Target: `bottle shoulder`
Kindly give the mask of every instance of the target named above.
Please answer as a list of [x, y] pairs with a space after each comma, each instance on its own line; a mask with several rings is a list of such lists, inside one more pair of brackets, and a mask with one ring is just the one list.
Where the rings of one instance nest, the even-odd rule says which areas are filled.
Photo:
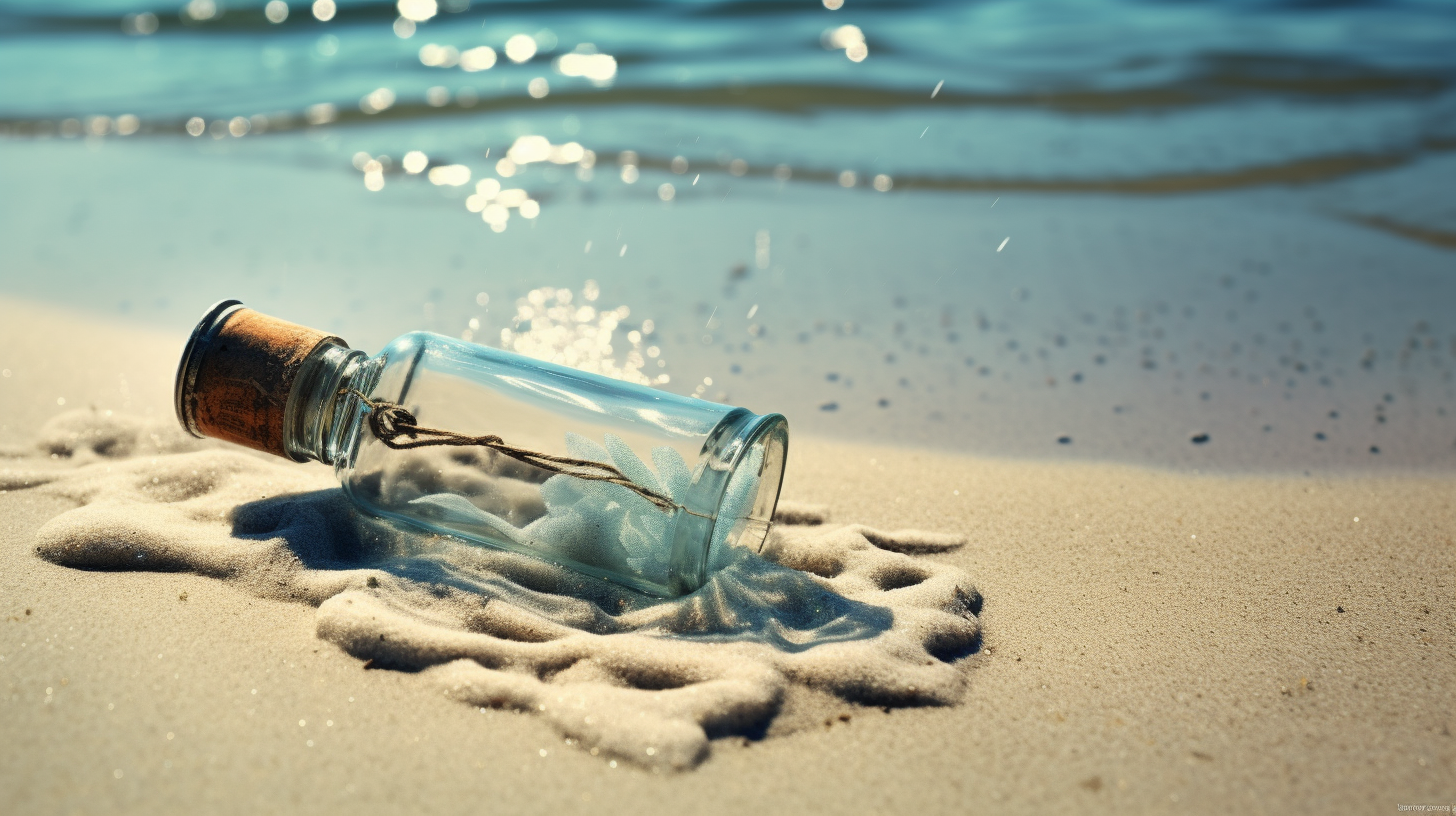
[[437, 345], [440, 339], [445, 339], [440, 336], [429, 332], [417, 330], [405, 333], [393, 339], [378, 353], [370, 357], [371, 361], [386, 364], [395, 364], [415, 358], [423, 351]]

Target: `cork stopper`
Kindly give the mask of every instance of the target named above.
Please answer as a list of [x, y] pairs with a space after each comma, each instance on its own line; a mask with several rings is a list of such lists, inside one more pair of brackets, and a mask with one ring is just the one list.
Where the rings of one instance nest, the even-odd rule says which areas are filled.
[[296, 458], [288, 450], [286, 429], [290, 422], [290, 396], [301, 369], [314, 353], [330, 346], [347, 346], [340, 338], [248, 309], [238, 301], [228, 299], [213, 306], [195, 328], [182, 354], [175, 387], [175, 402], [178, 419], [192, 436], [217, 438], [287, 458]]

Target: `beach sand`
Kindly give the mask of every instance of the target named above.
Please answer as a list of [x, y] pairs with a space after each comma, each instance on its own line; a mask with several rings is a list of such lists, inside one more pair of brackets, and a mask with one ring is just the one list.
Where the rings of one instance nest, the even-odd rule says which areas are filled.
[[[784, 496], [828, 509], [830, 525], [788, 525], [787, 544], [865, 558], [831, 581], [849, 593], [854, 576], [913, 561], [927, 578], [918, 587], [860, 589], [885, 594], [897, 626], [805, 681], [791, 665], [832, 644], [762, 661], [788, 679], [751, 727], [729, 723], [702, 755], [683, 762], [619, 761], [620, 749], [598, 752], [551, 717], [520, 713], [529, 694], [495, 708], [462, 701], [444, 666], [370, 668], [329, 624], [345, 596], [326, 591], [268, 593], [254, 561], [202, 575], [199, 543], [174, 535], [178, 556], [163, 572], [67, 559], [62, 514], [77, 509], [84, 475], [113, 495], [193, 455], [265, 476], [291, 466], [209, 446], [187, 454], [188, 442], [169, 435], [171, 378], [181, 339], [28, 302], [0, 300], [0, 442], [8, 487], [0, 496], [0, 673], [5, 695], [0, 810], [8, 813], [137, 812], [609, 812], [924, 813], [1085, 811], [1387, 813], [1400, 804], [1447, 803], [1456, 791], [1456, 629], [1450, 592], [1456, 577], [1456, 478], [1428, 475], [1205, 475], [1102, 464], [1010, 461], [795, 437]], [[897, 682], [871, 671], [921, 656], [912, 643], [886, 644], [919, 609], [936, 633], [961, 627], [962, 641], [934, 666], [937, 694], [870, 705]], [[137, 444], [131, 456], [64, 455], [67, 422], [108, 412], [115, 445]], [[963, 536], [964, 545], [907, 556], [857, 542], [898, 540], [836, 523]], [[695, 642], [702, 662], [750, 663], [741, 644]], [[297, 484], [325, 486], [331, 476], [319, 466], [295, 466]], [[129, 521], [144, 533], [160, 509], [154, 501]], [[283, 563], [274, 577], [283, 585], [303, 574]], [[906, 533], [901, 543], [951, 540]], [[968, 599], [955, 625], [956, 588]], [[919, 592], [920, 600], [889, 601], [890, 594]], [[135, 482], [104, 478], [108, 466]]]

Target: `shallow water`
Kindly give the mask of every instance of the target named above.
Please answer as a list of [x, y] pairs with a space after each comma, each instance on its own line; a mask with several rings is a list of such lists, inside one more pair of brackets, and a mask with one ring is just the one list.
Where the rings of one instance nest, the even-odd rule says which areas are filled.
[[[273, 23], [262, 6], [195, 1], [181, 9], [124, 2], [0, 3], [0, 292], [63, 302], [184, 331], [209, 302], [226, 297], [337, 333], [366, 350], [417, 327], [553, 355], [581, 322], [572, 309], [626, 307], [607, 359], [668, 389], [788, 414], [796, 432], [1020, 456], [1109, 458], [1185, 467], [1287, 469], [1456, 466], [1456, 114], [1456, 18], [1446, 3], [848, 2], [837, 11], [809, 2], [442, 3], [410, 33], [394, 3], [341, 3], [326, 23], [301, 3]], [[524, 193], [485, 199], [475, 186], [487, 178]]]

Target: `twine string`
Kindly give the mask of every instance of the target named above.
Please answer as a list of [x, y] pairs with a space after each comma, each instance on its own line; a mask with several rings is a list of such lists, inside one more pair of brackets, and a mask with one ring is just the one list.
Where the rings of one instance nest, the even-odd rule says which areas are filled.
[[451, 431], [421, 426], [409, 410], [398, 404], [372, 400], [356, 389], [347, 389], [339, 393], [353, 393], [369, 408], [368, 425], [374, 436], [387, 447], [397, 451], [436, 446], [484, 447], [520, 462], [554, 473], [590, 481], [597, 481], [620, 485], [638, 494], [663, 511], [670, 513], [681, 507], [670, 498], [634, 482], [615, 466], [587, 459], [559, 456], [517, 447], [506, 443], [499, 435], [470, 436]]

